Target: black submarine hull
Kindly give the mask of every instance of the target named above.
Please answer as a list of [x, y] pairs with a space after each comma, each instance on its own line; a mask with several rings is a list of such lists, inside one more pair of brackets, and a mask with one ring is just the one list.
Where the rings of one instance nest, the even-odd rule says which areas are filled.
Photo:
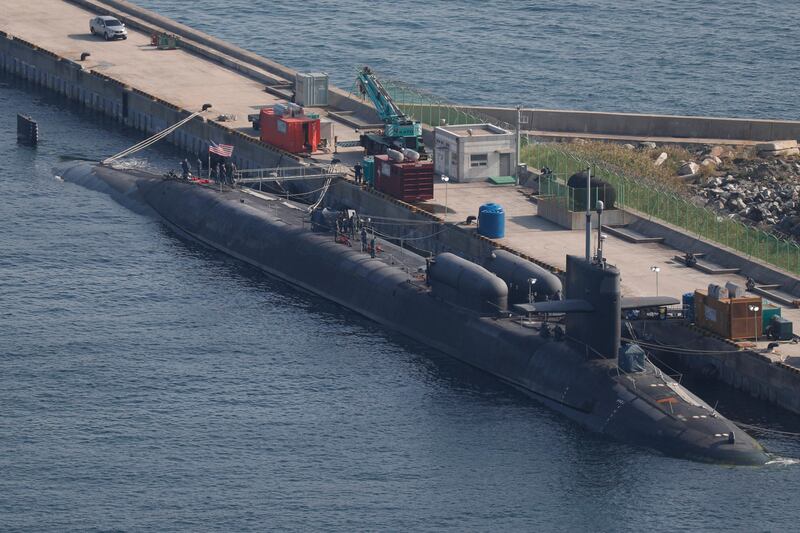
[[511, 319], [485, 316], [438, 298], [406, 271], [336, 242], [328, 235], [315, 234], [300, 222], [302, 215], [287, 202], [268, 204], [234, 189], [221, 190], [142, 173], [80, 163], [60, 172], [65, 180], [88, 184], [96, 180], [108, 186], [111, 194], [126, 202], [141, 202], [182, 233], [300, 287], [357, 312], [377, 322], [502, 379], [591, 430], [672, 456], [707, 462], [746, 465], [762, 465], [769, 459], [758, 443], [681, 386], [654, 368], [638, 375], [620, 373], [615, 359], [594, 358], [575, 343], [541, 336], [538, 329]]

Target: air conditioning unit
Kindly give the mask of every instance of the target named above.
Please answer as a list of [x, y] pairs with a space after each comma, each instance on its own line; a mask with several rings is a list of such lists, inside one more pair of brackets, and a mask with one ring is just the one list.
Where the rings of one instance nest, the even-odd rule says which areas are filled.
[[329, 79], [327, 73], [297, 73], [295, 81], [295, 102], [300, 105], [306, 107], [324, 107], [328, 105], [328, 89]]

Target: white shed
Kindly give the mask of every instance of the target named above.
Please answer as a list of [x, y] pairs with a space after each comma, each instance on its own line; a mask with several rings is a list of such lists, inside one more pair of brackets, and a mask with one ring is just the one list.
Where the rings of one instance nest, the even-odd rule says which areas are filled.
[[434, 128], [434, 170], [436, 174], [446, 175], [456, 182], [483, 181], [490, 177], [505, 176], [514, 176], [516, 141], [516, 134], [491, 124], [471, 124], [467, 125], [448, 125]]

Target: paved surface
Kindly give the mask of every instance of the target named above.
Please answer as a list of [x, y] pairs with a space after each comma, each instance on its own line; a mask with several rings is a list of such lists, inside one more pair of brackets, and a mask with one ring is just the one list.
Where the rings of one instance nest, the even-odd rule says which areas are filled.
[[[506, 237], [497, 241], [562, 269], [566, 269], [566, 254], [585, 255], [585, 234], [583, 230], [566, 230], [538, 216], [537, 207], [525, 194], [526, 189], [512, 186], [496, 186], [485, 183], [445, 184], [437, 181], [434, 187], [435, 197], [429, 210], [441, 215], [444, 211], [445, 195], [447, 200], [447, 220], [454, 223], [465, 221], [468, 215], [477, 216], [480, 204], [495, 202], [503, 206], [506, 216]], [[656, 243], [634, 244], [608, 234], [604, 246], [604, 256], [621, 270], [621, 280], [623, 295], [630, 296], [666, 295], [681, 299], [682, 294], [707, 287], [709, 283], [724, 284], [729, 281], [745, 286], [745, 277], [733, 274], [721, 275], [710, 275], [674, 262], [674, 256], [683, 253], [665, 245]], [[775, 357], [800, 357], [800, 345], [781, 345]], [[782, 308], [782, 315], [800, 326], [800, 309]], [[650, 270], [653, 265], [660, 268], [657, 290], [655, 273]], [[593, 254], [596, 244], [597, 230], [593, 230]], [[768, 341], [758, 343], [759, 348], [766, 348]]]
[[[84, 62], [85, 68], [95, 70], [172, 103], [190, 110], [196, 110], [206, 103], [213, 103], [213, 108], [208, 116], [213, 119], [221, 115], [233, 115], [237, 120], [224, 122], [227, 126], [258, 137], [247, 120], [248, 115], [282, 100], [266, 92], [262, 84], [223, 66], [181, 50], [159, 50], [150, 45], [150, 36], [128, 28], [129, 39], [109, 42], [89, 32], [89, 22], [96, 14], [60, 0], [37, 0], [33, 2], [4, 2], [0, 11], [0, 29], [62, 56], [78, 60], [82, 52], [88, 52], [92, 55]], [[341, 123], [335, 123], [336, 134], [341, 141], [358, 139], [358, 134], [351, 128]], [[347, 163], [361, 154], [361, 149], [344, 149], [337, 157]], [[316, 158], [324, 161], [332, 158], [333, 154], [319, 154]], [[325, 109], [307, 108], [325, 117]]]

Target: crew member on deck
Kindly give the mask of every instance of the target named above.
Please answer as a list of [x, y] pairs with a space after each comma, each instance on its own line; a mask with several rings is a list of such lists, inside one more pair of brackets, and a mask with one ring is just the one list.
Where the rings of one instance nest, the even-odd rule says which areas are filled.
[[359, 161], [358, 161], [354, 167], [355, 181], [356, 184], [361, 184], [363, 181], [363, 168]]

